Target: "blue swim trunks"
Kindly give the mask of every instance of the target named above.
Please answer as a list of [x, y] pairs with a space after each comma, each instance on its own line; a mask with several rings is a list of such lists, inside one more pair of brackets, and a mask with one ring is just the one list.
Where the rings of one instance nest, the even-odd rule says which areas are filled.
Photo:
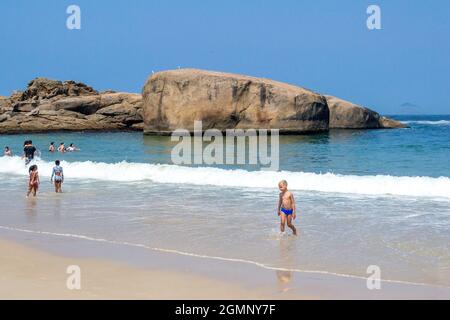
[[293, 214], [293, 209], [286, 209], [282, 207], [281, 210], [285, 215], [289, 215]]

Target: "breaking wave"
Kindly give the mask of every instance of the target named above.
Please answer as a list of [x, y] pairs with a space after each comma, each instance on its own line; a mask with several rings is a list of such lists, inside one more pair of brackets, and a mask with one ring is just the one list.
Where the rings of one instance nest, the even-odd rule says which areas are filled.
[[[209, 167], [186, 167], [182, 166], [123, 162], [113, 163], [91, 162], [93, 161], [71, 162], [61, 161], [67, 179], [90, 179], [123, 182], [150, 181], [158, 183], [167, 183], [222, 186], [227, 187], [260, 188], [276, 188], [279, 180], [286, 179], [289, 183], [289, 189], [300, 190], [352, 194], [379, 195], [392, 195], [421, 197], [450, 198], [450, 180], [447, 176], [437, 178], [424, 176], [420, 177], [380, 175], [371, 175], [363, 176], [328, 173], [321, 174], [317, 173], [282, 171], [248, 171], [240, 169], [231, 170]], [[0, 174], [28, 175], [28, 173], [23, 161], [20, 157], [0, 157]], [[38, 165], [41, 177], [49, 177], [52, 171], [53, 163], [38, 159], [34, 162]]]
[[450, 125], [450, 120], [438, 120], [434, 121], [424, 120], [404, 120], [406, 121], [401, 121], [402, 123], [407, 124], [411, 124], [430, 125], [442, 125], [440, 126]]

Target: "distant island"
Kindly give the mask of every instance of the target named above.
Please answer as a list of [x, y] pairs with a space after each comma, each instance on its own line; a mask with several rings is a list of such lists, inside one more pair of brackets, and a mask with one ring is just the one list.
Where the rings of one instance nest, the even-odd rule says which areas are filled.
[[84, 131], [137, 130], [149, 134], [169, 134], [174, 130], [179, 128], [192, 129], [194, 120], [203, 120], [203, 129], [215, 128], [221, 130], [240, 128], [269, 129], [280, 129], [280, 134], [301, 134], [322, 132], [332, 129], [367, 129], [402, 128], [406, 126], [398, 121], [381, 116], [375, 111], [332, 96], [325, 96], [303, 88], [267, 79], [217, 72], [193, 69], [181, 69], [159, 72], [151, 75], [144, 86], [142, 94], [109, 91], [99, 92], [83, 83], [72, 81], [59, 81], [42, 78], [37, 78], [29, 82], [26, 90], [14, 92], [10, 97], [0, 97], [0, 133], [13, 133], [63, 131]]
[[406, 102], [402, 104], [397, 108], [396, 114], [405, 115], [415, 115], [423, 113], [423, 108], [420, 106], [413, 103], [407, 102]]

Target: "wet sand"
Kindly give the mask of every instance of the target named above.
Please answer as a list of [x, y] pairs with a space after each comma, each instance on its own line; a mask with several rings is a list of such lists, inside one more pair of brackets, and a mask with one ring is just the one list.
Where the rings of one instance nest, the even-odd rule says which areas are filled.
[[[45, 252], [2, 240], [0, 244], [0, 299], [187, 299], [232, 299], [269, 299], [274, 297], [266, 293], [247, 290], [238, 285], [203, 277], [180, 272], [135, 268], [118, 263], [89, 259], [75, 259], [56, 256]], [[70, 265], [79, 265], [81, 273], [81, 290], [69, 290], [66, 283], [71, 274], [65, 273]]]
[[[7, 232], [3, 230], [0, 234], [0, 279], [0, 299], [236, 299], [240, 300], [247, 299], [450, 299], [450, 288], [383, 282], [380, 290], [368, 290], [365, 279], [339, 276], [327, 274], [289, 272], [281, 270], [269, 270], [240, 262], [218, 261], [169, 253], [155, 252], [147, 249], [100, 243], [79, 239], [64, 239], [48, 236]], [[80, 266], [81, 273], [81, 290], [69, 290], [66, 285], [68, 277], [67, 268], [72, 265]]]

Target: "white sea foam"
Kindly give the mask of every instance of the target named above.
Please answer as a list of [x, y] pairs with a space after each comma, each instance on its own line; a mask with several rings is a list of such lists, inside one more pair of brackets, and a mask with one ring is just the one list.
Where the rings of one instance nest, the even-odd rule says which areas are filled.
[[404, 120], [406, 121], [401, 121], [402, 123], [407, 124], [412, 124], [431, 125], [442, 125], [440, 126], [450, 125], [450, 120], [438, 120], [434, 121], [424, 120]]
[[[88, 161], [78, 162], [70, 162], [62, 161], [65, 176], [69, 179], [89, 179], [124, 182], [149, 181], [160, 183], [170, 183], [200, 185], [208, 185], [230, 187], [259, 188], [276, 188], [279, 180], [286, 179], [289, 183], [290, 189], [336, 193], [376, 195], [392, 195], [422, 197], [450, 198], [450, 179], [446, 177], [435, 178], [431, 177], [413, 177], [405, 176], [401, 177], [385, 175], [368, 176], [346, 175], [327, 173], [321, 174], [315, 173], [282, 171], [278, 172], [264, 171], [229, 170], [209, 167], [200, 167], [196, 168], [171, 165], [167, 165], [121, 162], [112, 164]], [[27, 169], [20, 157], [0, 157], [0, 173], [19, 175], [27, 175]], [[35, 163], [39, 166], [39, 172], [42, 177], [49, 177], [52, 171], [53, 163], [37, 159]]]

